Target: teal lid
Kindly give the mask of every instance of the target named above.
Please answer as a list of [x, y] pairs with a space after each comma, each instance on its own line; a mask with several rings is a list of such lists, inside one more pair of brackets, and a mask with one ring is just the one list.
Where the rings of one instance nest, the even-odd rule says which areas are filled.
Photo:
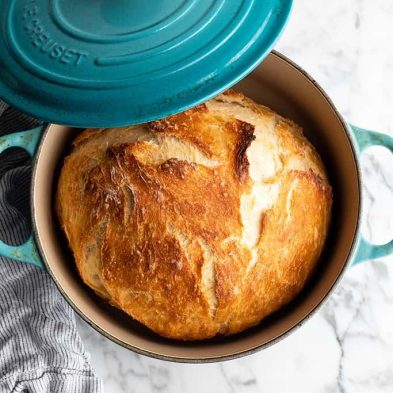
[[261, 62], [270, 51], [281, 33], [290, 12], [293, 0], [59, 0], [0, 0], [0, 97], [21, 110], [49, 122], [84, 127], [103, 127], [135, 124], [160, 118], [188, 109], [216, 95], [236, 83]]

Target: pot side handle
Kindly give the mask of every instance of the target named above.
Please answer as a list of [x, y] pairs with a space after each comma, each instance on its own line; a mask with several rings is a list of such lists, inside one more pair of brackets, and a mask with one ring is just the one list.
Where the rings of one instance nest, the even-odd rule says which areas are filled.
[[[373, 131], [367, 130], [351, 125], [357, 148], [359, 154], [370, 146], [382, 146], [388, 148], [393, 154], [393, 139], [391, 136]], [[386, 244], [382, 245], [374, 245], [365, 240], [361, 235], [357, 250], [352, 262], [352, 265], [354, 265], [367, 260], [371, 260], [387, 256], [393, 254], [393, 240]]]
[[[13, 147], [19, 147], [25, 149], [33, 158], [37, 149], [40, 138], [46, 126], [42, 125], [33, 129], [25, 131], [10, 134], [0, 137], [0, 154], [7, 149]], [[40, 257], [34, 240], [31, 234], [29, 238], [25, 243], [18, 246], [12, 246], [0, 241], [0, 255], [9, 258], [22, 262], [33, 264], [43, 269], [43, 264]]]

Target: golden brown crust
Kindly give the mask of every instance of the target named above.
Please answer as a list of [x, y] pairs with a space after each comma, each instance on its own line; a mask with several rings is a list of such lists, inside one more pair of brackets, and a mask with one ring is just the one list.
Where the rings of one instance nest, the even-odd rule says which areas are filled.
[[116, 129], [84, 130], [74, 143], [74, 150], [65, 160], [59, 181], [56, 202], [56, 210], [71, 247], [82, 279], [102, 297], [161, 335], [184, 340], [204, 339], [219, 334], [232, 334], [250, 327], [291, 300], [301, 290], [312, 271], [321, 252], [328, 228], [332, 195], [323, 166], [316, 152], [303, 136], [300, 128], [290, 121], [282, 118], [269, 109], [255, 103], [238, 93], [229, 91], [215, 99], [186, 112], [144, 125]]

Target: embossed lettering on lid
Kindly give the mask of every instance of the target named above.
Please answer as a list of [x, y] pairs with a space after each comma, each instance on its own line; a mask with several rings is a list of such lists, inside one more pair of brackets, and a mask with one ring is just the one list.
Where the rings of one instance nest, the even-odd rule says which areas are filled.
[[111, 126], [133, 124], [156, 119], [184, 110], [208, 99], [234, 84], [254, 68], [269, 52], [285, 24], [291, 7], [292, 0], [157, 0], [153, 2], [140, 0], [0, 0], [1, 15], [0, 58], [0, 96], [6, 101], [24, 111], [47, 121], [78, 126]]

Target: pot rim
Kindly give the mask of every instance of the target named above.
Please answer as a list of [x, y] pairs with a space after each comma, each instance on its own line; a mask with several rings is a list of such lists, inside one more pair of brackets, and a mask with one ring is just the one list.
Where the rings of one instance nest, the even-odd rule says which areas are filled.
[[268, 348], [277, 343], [296, 331], [316, 313], [332, 294], [341, 281], [345, 272], [349, 266], [356, 250], [360, 235], [360, 226], [363, 209], [362, 192], [361, 186], [362, 182], [362, 177], [360, 169], [360, 164], [353, 135], [350, 127], [339, 112], [331, 99], [317, 81], [300, 66], [290, 59], [276, 50], [272, 50], [271, 55], [278, 57], [302, 74], [316, 87], [335, 114], [346, 133], [353, 156], [355, 164], [358, 184], [359, 202], [359, 206], [355, 229], [352, 241], [346, 259], [343, 263], [341, 271], [325, 295], [315, 307], [311, 309], [303, 319], [286, 331], [275, 338], [265, 343], [257, 345], [252, 348], [226, 355], [201, 358], [178, 357], [158, 353], [145, 350], [124, 342], [102, 328], [85, 315], [81, 309], [73, 302], [57, 280], [52, 272], [50, 263], [46, 258], [38, 234], [38, 228], [35, 217], [34, 195], [37, 172], [37, 165], [40, 154], [43, 147], [43, 143], [51, 125], [50, 123], [47, 124], [42, 134], [36, 153], [34, 157], [30, 190], [30, 203], [32, 222], [32, 230], [38, 250], [44, 265], [47, 271], [53, 280], [57, 288], [68, 303], [79, 316], [88, 324], [102, 335], [121, 346], [138, 354], [161, 360], [179, 363], [202, 364], [232, 360], [256, 353], [261, 350]]

